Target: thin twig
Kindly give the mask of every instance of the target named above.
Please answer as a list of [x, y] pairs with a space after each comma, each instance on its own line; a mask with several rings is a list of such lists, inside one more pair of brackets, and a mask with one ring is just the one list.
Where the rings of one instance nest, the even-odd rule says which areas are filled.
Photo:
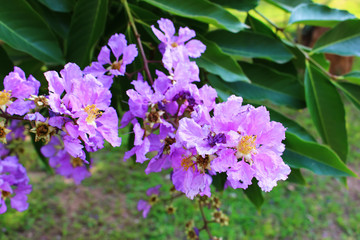
[[278, 26], [264, 15], [255, 9], [253, 10], [259, 15], [271, 25], [277, 30], [275, 31], [279, 31], [284, 32], [284, 28], [282, 28]]
[[205, 229], [208, 234], [210, 240], [214, 239], [213, 238], [213, 237], [208, 226], [208, 222], [209, 223], [206, 218], [203, 210], [203, 207], [200, 200], [199, 202], [199, 206], [202, 217], [204, 223], [204, 227], [203, 225], [202, 230]]
[[271, 25], [276, 28], [277, 31], [281, 31], [284, 35], [286, 39], [292, 43], [304, 56], [305, 58], [306, 59], [312, 63], [317, 67], [325, 74], [331, 79], [336, 80], [339, 78], [339, 77], [333, 74], [332, 74], [320, 65], [319, 63], [309, 56], [309, 54], [300, 47], [298, 43], [297, 43], [285, 32], [285, 28], [282, 28], [278, 26], [273, 22], [257, 10], [253, 10]]
[[145, 53], [141, 42], [140, 35], [137, 30], [131, 11], [128, 5], [127, 0], [122, 0], [123, 3], [129, 19], [130, 24], [132, 28], [137, 41], [138, 46], [144, 63], [144, 69], [148, 78], [149, 82], [150, 80], [151, 85], [153, 85], [153, 81], [148, 65], [148, 61], [145, 55]]

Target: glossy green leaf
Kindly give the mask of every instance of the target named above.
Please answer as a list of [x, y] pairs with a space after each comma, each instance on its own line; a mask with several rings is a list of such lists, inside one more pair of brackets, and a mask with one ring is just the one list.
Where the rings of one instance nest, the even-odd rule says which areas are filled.
[[301, 172], [300, 169], [291, 168], [291, 171], [288, 177], [287, 181], [295, 183], [302, 185], [306, 185], [306, 181]]
[[233, 55], [245, 57], [250, 58], [263, 58], [271, 60], [279, 63], [283, 63], [289, 61], [293, 56], [289, 50], [284, 46], [280, 40], [269, 37], [263, 34], [247, 31], [243, 31], [236, 34], [221, 30], [217, 30], [209, 33], [205, 36], [210, 40], [218, 44], [221, 49], [226, 53]]
[[243, 72], [243, 71], [239, 64], [230, 56], [222, 52], [220, 48], [214, 43], [203, 38], [201, 40], [206, 46], [206, 50], [201, 56], [201, 57], [196, 59], [197, 64], [202, 68], [211, 73], [220, 76], [224, 81], [231, 82], [244, 81], [249, 82], [249, 80]]
[[309, 0], [264, 0], [267, 2], [284, 10], [288, 12], [292, 12], [294, 8], [303, 3], [310, 3], [313, 1]]
[[254, 178], [253, 177], [252, 183], [247, 189], [243, 189], [245, 194], [248, 198], [254, 205], [259, 211], [261, 207], [264, 202], [264, 200], [261, 189], [260, 188], [257, 183], [259, 182]]
[[342, 101], [336, 89], [326, 76], [316, 68], [308, 63], [306, 63], [305, 82], [305, 92], [306, 102], [313, 121], [324, 143], [328, 144], [340, 157], [345, 163], [347, 156], [348, 149], [347, 138], [347, 134], [345, 124], [345, 113]]
[[189, 0], [180, 0], [182, 1], [174, 0], [143, 0], [150, 4], [176, 15], [194, 19], [203, 22], [207, 23], [212, 24], [218, 27], [223, 28], [235, 33], [245, 28], [247, 26], [240, 22], [239, 19], [220, 6], [205, 0], [195, 0], [197, 1]]
[[285, 142], [285, 151], [283, 155], [284, 160], [290, 167], [295, 168], [305, 168], [312, 171], [317, 174], [321, 175], [340, 176], [351, 176], [356, 177], [358, 176], [345, 165], [345, 164], [334, 151], [327, 146], [323, 145], [313, 142], [306, 141], [287, 131]]
[[313, 52], [318, 52], [331, 53], [339, 55], [348, 56], [360, 56], [360, 20], [348, 20], [338, 24], [337, 26], [330, 30], [325, 33], [318, 39], [313, 48]]
[[303, 86], [301, 86], [297, 80], [296, 76], [278, 71], [272, 68], [267, 67], [263, 65], [257, 64], [252, 64], [243, 62], [239, 65], [241, 65], [245, 73], [250, 79], [252, 83], [274, 91], [282, 93], [290, 96], [297, 100], [301, 105], [305, 106], [304, 97], [304, 90]]
[[360, 85], [360, 71], [354, 71], [352, 72], [351, 72], [347, 74], [346, 74], [343, 76], [346, 81], [356, 84]]
[[69, 34], [67, 44], [67, 51], [66, 57], [68, 61], [77, 63], [80, 67], [84, 67], [90, 63], [92, 58], [94, 48], [104, 30], [105, 25], [106, 21], [108, 4], [108, 0], [79, 0], [76, 4], [71, 22]]
[[252, 31], [258, 33], [263, 34], [267, 36], [272, 38], [276, 38], [276, 37], [275, 33], [271, 30], [271, 28], [264, 23], [258, 19], [249, 14], [248, 14], [246, 19], [245, 22], [247, 25], [251, 27]]
[[27, 53], [44, 62], [49, 63], [64, 64], [64, 59], [61, 49], [54, 35], [46, 23], [32, 8], [25, 0], [14, 0], [10, 1], [6, 0], [0, 0], [0, 39], [7, 43], [11, 47]]
[[248, 11], [254, 8], [258, 5], [260, 0], [209, 0], [212, 2], [216, 3], [225, 7], [230, 8], [236, 9], [240, 11]]
[[216, 76], [212, 75], [208, 75], [208, 79], [212, 86], [217, 90], [218, 94], [221, 99], [226, 100], [229, 95], [234, 94], [240, 96], [246, 99], [259, 102], [269, 101], [276, 105], [287, 106], [292, 108], [296, 108], [296, 109], [305, 107], [304, 101], [300, 101], [296, 98], [291, 95], [287, 94], [255, 84], [252, 84], [244, 82], [235, 82], [231, 83], [225, 82]]
[[14, 66], [11, 60], [5, 50], [0, 46], [0, 80], [2, 81], [5, 76], [11, 71], [12, 71]]
[[267, 109], [270, 113], [270, 117], [272, 121], [276, 121], [281, 123], [286, 127], [286, 131], [291, 133], [302, 139], [307, 141], [311, 141], [316, 142], [316, 141], [313, 136], [309, 133], [303, 127], [293, 120], [280, 113], [269, 107], [267, 107]]
[[338, 23], [345, 20], [357, 18], [352, 14], [344, 10], [334, 9], [327, 6], [313, 3], [308, 4], [302, 4], [293, 9], [292, 13], [289, 20], [289, 24], [300, 23], [314, 26], [333, 27]]
[[71, 12], [73, 9], [75, 5], [75, 0], [37, 0], [47, 7], [52, 10], [58, 12]]
[[47, 22], [49, 26], [61, 39], [65, 39], [68, 35], [70, 27], [71, 15], [71, 13], [66, 13], [50, 11], [47, 7], [42, 4], [36, 2], [32, 2], [32, 6], [43, 19]]
[[335, 86], [336, 86], [343, 91], [346, 97], [359, 109], [360, 109], [360, 85], [358, 85], [346, 82], [340, 81], [342, 82], [334, 82]]

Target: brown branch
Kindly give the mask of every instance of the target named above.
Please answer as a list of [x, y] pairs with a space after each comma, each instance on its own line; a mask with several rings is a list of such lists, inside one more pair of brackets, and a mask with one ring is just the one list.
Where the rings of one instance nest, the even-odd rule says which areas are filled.
[[137, 41], [138, 46], [144, 63], [144, 69], [148, 78], [149, 82], [150, 80], [151, 85], [153, 85], [153, 81], [148, 65], [149, 62], [146, 57], [145, 54], [142, 43], [141, 42], [140, 35], [137, 30], [131, 11], [128, 5], [127, 0], [122, 0], [123, 3], [129, 19], [130, 24], [132, 28]]

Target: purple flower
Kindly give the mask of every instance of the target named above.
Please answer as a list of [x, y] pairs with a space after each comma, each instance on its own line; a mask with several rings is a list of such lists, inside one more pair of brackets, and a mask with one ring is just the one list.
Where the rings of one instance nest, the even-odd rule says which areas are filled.
[[[26, 79], [25, 73], [18, 67], [14, 67], [14, 71], [9, 73], [4, 79], [4, 90], [0, 92], [0, 108], [4, 111], [6, 110], [9, 114], [14, 115], [14, 114], [19, 115], [23, 115], [27, 113], [30, 109], [35, 108], [35, 102], [28, 100], [32, 95], [37, 95], [40, 86], [40, 82], [38, 81], [31, 75]], [[16, 98], [16, 100], [12, 102], [11, 98]]]
[[25, 169], [18, 161], [17, 157], [13, 156], [8, 156], [4, 160], [0, 160], [0, 214], [1, 214], [7, 211], [7, 207], [5, 201], [8, 198], [10, 198], [11, 207], [19, 211], [25, 211], [28, 207], [27, 199], [27, 195], [31, 192], [32, 188], [29, 184], [29, 179], [26, 173]]
[[[135, 44], [128, 45], [124, 35], [122, 34], [115, 34], [111, 36], [108, 42], [108, 46], [103, 46], [98, 56], [98, 61], [92, 63], [90, 67], [86, 67], [84, 70], [85, 73], [90, 73], [97, 77], [103, 84], [106, 88], [110, 88], [112, 81], [112, 76], [122, 76], [125, 74], [126, 69], [126, 65], [132, 63], [138, 54]], [[110, 59], [111, 51], [115, 58], [115, 61], [112, 62]], [[110, 66], [107, 68], [103, 67], [105, 66]], [[112, 75], [104, 75], [108, 73], [108, 74]]]
[[[76, 135], [81, 137], [89, 149], [96, 149], [102, 145], [99, 136], [108, 141], [113, 146], [120, 146], [122, 140], [118, 136], [118, 119], [116, 111], [110, 105], [112, 95], [108, 88], [104, 87], [103, 84], [90, 74], [85, 75], [76, 64], [68, 63], [60, 73], [62, 78], [55, 72], [52, 71], [44, 73], [49, 83], [49, 104], [52, 111], [58, 114], [66, 114], [75, 119], [78, 126]], [[56, 115], [57, 119], [51, 118], [51, 124], [60, 126], [67, 120]], [[90, 141], [96, 139], [96, 144]]]
[[162, 185], [158, 185], [156, 186], [148, 189], [146, 193], [147, 197], [148, 195], [149, 197], [148, 201], [143, 200], [139, 200], [137, 207], [138, 211], [142, 211], [143, 218], [146, 218], [153, 204], [154, 205], [158, 200], [158, 196], [160, 193], [159, 189], [161, 186]]
[[[251, 180], [254, 176], [258, 180], [258, 184], [263, 191], [269, 191], [276, 185], [278, 180], [285, 180], [290, 172], [290, 168], [281, 160], [281, 155], [284, 150], [284, 145], [281, 141], [285, 139], [285, 129], [281, 123], [270, 121], [269, 113], [264, 106], [256, 108], [248, 105], [240, 106], [242, 100], [233, 96], [226, 102], [215, 107], [213, 122], [213, 128], [215, 132], [221, 132], [227, 136], [227, 141], [222, 150], [216, 155], [220, 156], [212, 162], [212, 169], [219, 172], [226, 171], [228, 176], [228, 181], [233, 188], [246, 188], [251, 184]], [[241, 161], [234, 161], [234, 156]]]
[[205, 50], [207, 47], [198, 40], [189, 40], [196, 36], [195, 32], [187, 27], [180, 27], [179, 31], [178, 36], [175, 36], [175, 29], [174, 25], [171, 20], [161, 18], [158, 22], [160, 30], [156, 29], [153, 24], [151, 27], [154, 33], [161, 42], [159, 46], [160, 51], [163, 55], [163, 62], [165, 66], [169, 71], [174, 67], [180, 62], [189, 57], [198, 58]]
[[[54, 136], [49, 143], [41, 148], [41, 152], [45, 157], [49, 158], [49, 162], [50, 166], [56, 169], [56, 173], [65, 177], [74, 179], [75, 184], [80, 184], [82, 180], [83, 180], [91, 175], [85, 164], [85, 154], [82, 150], [82, 146], [77, 139], [72, 139], [68, 136], [65, 136], [64, 140], [65, 150], [62, 146], [61, 140], [58, 137]], [[81, 152], [81, 154], [78, 153]]]

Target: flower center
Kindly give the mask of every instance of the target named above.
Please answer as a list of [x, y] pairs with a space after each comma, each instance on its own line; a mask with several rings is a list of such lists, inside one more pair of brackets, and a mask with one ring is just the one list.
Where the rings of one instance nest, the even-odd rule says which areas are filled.
[[121, 65], [122, 67], [123, 60], [121, 59], [120, 61], [116, 61], [111, 64], [111, 69], [118, 70], [120, 71]]
[[192, 167], [194, 171], [195, 169], [195, 164], [196, 164], [193, 160], [193, 156], [191, 156], [186, 158], [185, 158], [181, 160], [181, 165], [184, 169], [186, 171], [190, 168]]
[[99, 118], [102, 114], [102, 112], [97, 108], [95, 104], [91, 104], [93, 105], [90, 105], [84, 108], [84, 110], [88, 115], [87, 119], [86, 117], [86, 122], [89, 124], [95, 124], [95, 119]]
[[7, 191], [1, 190], [1, 197], [4, 199], [8, 198], [9, 196], [10, 198], [11, 193]]
[[152, 205], [156, 203], [156, 201], [157, 203], [159, 199], [158, 196], [153, 194], [153, 196], [152, 194], [149, 200], [149, 204]]
[[170, 45], [174, 48], [175, 48], [179, 45], [175, 42], [174, 42]]
[[256, 144], [255, 142], [257, 137], [256, 135], [252, 136], [246, 135], [247, 136], [243, 136], [238, 144], [237, 149], [237, 157], [239, 158], [244, 157], [246, 161], [247, 160], [251, 160], [251, 155], [254, 154], [254, 155], [257, 153], [256, 148]]
[[206, 169], [209, 169], [210, 171], [210, 159], [209, 155], [205, 155], [205, 157], [203, 157], [199, 155], [199, 156], [196, 157], [196, 163], [200, 172], [204, 173]]
[[71, 159], [71, 163], [74, 168], [76, 167], [80, 167], [83, 166], [83, 160], [81, 158], [77, 157], [78, 158], [73, 158]]
[[11, 91], [10, 91], [2, 90], [4, 91], [0, 91], [0, 105], [5, 105], [10, 101], [11, 95]]
[[166, 137], [164, 142], [165, 142], [164, 148], [163, 151], [164, 154], [169, 154], [171, 149], [170, 145], [171, 147], [171, 145], [176, 142], [175, 138], [172, 138], [168, 136], [169, 137]]

